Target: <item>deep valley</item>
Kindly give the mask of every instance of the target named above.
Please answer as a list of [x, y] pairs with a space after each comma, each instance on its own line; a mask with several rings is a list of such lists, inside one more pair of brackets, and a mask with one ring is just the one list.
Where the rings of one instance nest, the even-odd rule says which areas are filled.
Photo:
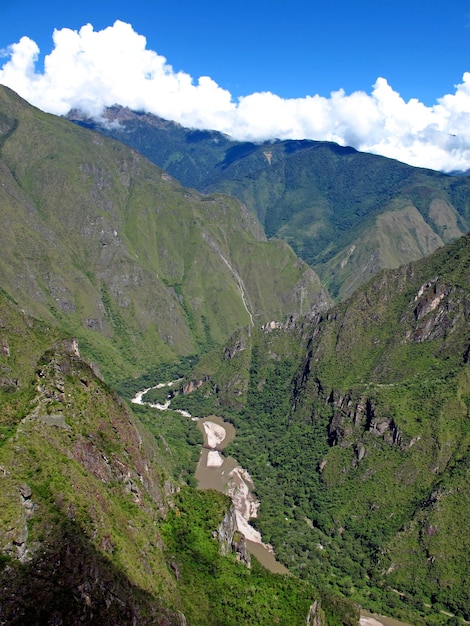
[[[357, 626], [361, 609], [419, 626], [446, 626], [470, 622], [470, 177], [444, 175], [324, 142], [281, 141], [259, 144], [235, 142], [213, 131], [196, 131], [117, 106], [106, 111], [108, 123], [97, 124], [74, 110], [67, 119], [45, 114], [0, 85], [0, 582], [0, 622], [11, 625], [150, 624], [189, 626], [273, 625]], [[233, 470], [221, 451], [248, 472], [259, 511], [250, 521], [257, 536], [272, 546], [283, 574], [267, 571], [247, 549], [247, 534], [228, 493], [196, 488], [208, 466]], [[217, 439], [217, 426], [236, 429], [236, 438]], [[203, 433], [191, 416], [213, 425]]]

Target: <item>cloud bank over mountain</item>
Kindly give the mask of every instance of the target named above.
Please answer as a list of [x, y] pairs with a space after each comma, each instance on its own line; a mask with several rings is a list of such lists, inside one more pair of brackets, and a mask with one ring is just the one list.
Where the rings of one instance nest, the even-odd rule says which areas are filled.
[[284, 99], [270, 92], [253, 93], [236, 99], [207, 75], [194, 80], [188, 73], [174, 70], [164, 57], [147, 48], [145, 37], [135, 32], [130, 24], [117, 21], [112, 26], [96, 32], [89, 23], [77, 32], [66, 28], [55, 30], [53, 36], [54, 50], [45, 57], [43, 72], [36, 69], [40, 50], [33, 40], [25, 36], [0, 53], [7, 59], [0, 70], [0, 83], [9, 86], [34, 105], [46, 111], [60, 115], [66, 114], [71, 108], [77, 108], [98, 119], [103, 108], [117, 103], [134, 109], [150, 112], [188, 127], [214, 129], [230, 135], [235, 139], [258, 141], [277, 138], [328, 140], [416, 165], [446, 171], [470, 169], [470, 72], [464, 74], [461, 84], [455, 86], [455, 93], [442, 96], [434, 106], [427, 106], [416, 99], [405, 102], [383, 77], [378, 78], [370, 94], [360, 91], [348, 94], [341, 89], [327, 96], [311, 95], [294, 99]]

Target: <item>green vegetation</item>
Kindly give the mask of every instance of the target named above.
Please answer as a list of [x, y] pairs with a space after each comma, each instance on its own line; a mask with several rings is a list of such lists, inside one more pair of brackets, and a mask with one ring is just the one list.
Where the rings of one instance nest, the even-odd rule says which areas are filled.
[[[181, 624], [181, 612], [189, 625], [270, 624], [302, 625], [319, 593], [312, 585], [290, 576], [271, 575], [254, 560], [250, 570], [232, 554], [222, 557], [217, 532], [230, 506], [228, 498], [214, 492], [202, 493], [181, 482], [190, 482], [202, 440], [194, 423], [171, 410], [163, 414], [138, 405], [133, 416], [116, 394], [78, 357], [73, 342], [61, 340], [56, 331], [26, 316], [8, 300], [0, 295], [1, 340], [6, 349], [0, 355], [1, 372], [20, 376], [13, 388], [2, 378], [2, 427], [9, 421], [16, 427], [14, 436], [3, 439], [0, 454], [2, 488], [0, 492], [0, 544], [2, 548], [0, 583], [2, 587], [1, 620], [9, 624], [44, 624], [53, 621], [92, 623]], [[325, 606], [316, 612], [326, 626], [355, 625], [356, 612], [349, 604], [333, 603], [325, 597]], [[172, 373], [188, 366], [187, 362], [160, 372]]]
[[[0, 581], [3, 589], [0, 622], [15, 623], [98, 619], [99, 623], [181, 624], [181, 611], [189, 624], [303, 624], [315, 599], [322, 626], [352, 625], [357, 621], [354, 602], [418, 625], [443, 625], [469, 618], [470, 479], [469, 374], [470, 238], [464, 237], [418, 262], [380, 273], [342, 303], [326, 312], [329, 300], [316, 275], [281, 240], [266, 241], [260, 222], [271, 236], [291, 241], [321, 275], [339, 301], [381, 268], [421, 257], [468, 228], [470, 198], [467, 179], [447, 177], [321, 142], [277, 142], [267, 145], [235, 144], [212, 133], [179, 132], [179, 153], [174, 153], [170, 139], [162, 148], [168, 163], [177, 164], [207, 190], [225, 190], [242, 200], [185, 189], [141, 156], [122, 145], [30, 107], [8, 89], [0, 88], [0, 202], [6, 227], [0, 233], [2, 285], [0, 289]], [[237, 437], [229, 450], [253, 476], [262, 505], [256, 524], [290, 570], [289, 576], [272, 576], [254, 563], [250, 571], [231, 554], [222, 559], [216, 534], [229, 506], [226, 497], [194, 490], [194, 470], [202, 438], [194, 423], [175, 411], [160, 412], [128, 402], [137, 391], [176, 379], [174, 387], [149, 390], [146, 400], [161, 402], [171, 393], [173, 409], [189, 409], [193, 415], [219, 414], [237, 426]], [[175, 129], [152, 118], [151, 122], [166, 134]]]
[[[317, 271], [333, 297], [343, 300], [380, 269], [397, 267], [402, 264], [428, 255], [446, 242], [465, 233], [469, 225], [467, 218], [469, 204], [463, 188], [468, 188], [468, 180], [463, 181], [434, 172], [411, 167], [395, 161], [322, 142], [300, 141], [287, 141], [258, 147], [255, 151], [214, 172], [207, 180], [205, 189], [221, 191], [238, 197], [258, 216], [270, 237], [280, 237], [289, 243], [297, 253]], [[265, 155], [269, 149], [269, 161]]]
[[[316, 592], [308, 585], [288, 576], [270, 574], [254, 560], [251, 570], [237, 562], [234, 555], [221, 560], [218, 546], [207, 529], [216, 527], [229, 504], [226, 498], [214, 492], [203, 493], [183, 489], [168, 517], [162, 534], [166, 544], [169, 558], [173, 559], [178, 572], [178, 580], [181, 597], [181, 609], [189, 623], [204, 626], [208, 625], [271, 624], [299, 625], [304, 624]], [[336, 623], [332, 614], [328, 624]]]
[[279, 242], [268, 243], [259, 225], [235, 199], [216, 195], [204, 196], [195, 191], [185, 189], [144, 158], [123, 145], [31, 107], [5, 87], [0, 88], [0, 111], [13, 122], [1, 145], [0, 203], [7, 228], [0, 232], [2, 288], [26, 310], [37, 317], [59, 326], [70, 336], [77, 337], [83, 355], [97, 363], [103, 376], [114, 385], [140, 376], [158, 364], [210, 350], [253, 319], [262, 323], [270, 319], [280, 319], [328, 300], [316, 274], [305, 264], [301, 263], [289, 247]]
[[[468, 333], [470, 245], [468, 236], [414, 265], [381, 274], [346, 302], [330, 310], [325, 319], [287, 330], [253, 333], [243, 352], [249, 375], [244, 405], [217, 402], [217, 392], [210, 397], [218, 412], [235, 424], [238, 435], [228, 451], [252, 474], [262, 505], [256, 523], [266, 541], [273, 544], [277, 555], [293, 573], [316, 584], [325, 593], [339, 594], [379, 613], [392, 614], [414, 624], [444, 624], [453, 621], [439, 610], [469, 619], [468, 570], [470, 433], [468, 422], [470, 379], [468, 367]], [[207, 367], [206, 389], [224, 389], [218, 382], [219, 369]]]
[[155, 447], [159, 451], [160, 463], [165, 467], [175, 480], [182, 481], [194, 487], [196, 483], [194, 476], [203, 441], [202, 434], [194, 422], [174, 411], [161, 412], [144, 406], [133, 406], [133, 411], [138, 417], [142, 423], [155, 438]]
[[[190, 355], [173, 361], [160, 363], [144, 374], [138, 377], [120, 382], [116, 387], [116, 391], [123, 397], [130, 400], [137, 392], [154, 386], [160, 383], [164, 383], [177, 380], [183, 377], [198, 362], [198, 355]], [[164, 388], [162, 392], [165, 396], [168, 392], [168, 388]], [[146, 400], [150, 400], [147, 395]]]
[[150, 115], [144, 115], [115, 107], [107, 110], [108, 120], [119, 120], [119, 125], [102, 125], [86, 122], [99, 132], [114, 137], [138, 150], [185, 185], [207, 192], [222, 192], [240, 199], [259, 220], [269, 237], [283, 239], [291, 245], [295, 252], [318, 272], [332, 297], [342, 301], [382, 268], [393, 268], [430, 254], [440, 246], [467, 232], [470, 225], [470, 186], [468, 177], [452, 177], [429, 170], [415, 168], [396, 161], [327, 142], [303, 141], [278, 141], [260, 144], [233, 142], [222, 134], [210, 131], [193, 131]]

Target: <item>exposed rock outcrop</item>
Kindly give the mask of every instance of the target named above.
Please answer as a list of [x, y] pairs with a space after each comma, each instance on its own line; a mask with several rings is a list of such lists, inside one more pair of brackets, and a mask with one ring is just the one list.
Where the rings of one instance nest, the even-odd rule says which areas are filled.
[[324, 614], [318, 601], [315, 601], [310, 607], [309, 612], [307, 616], [306, 622], [307, 626], [326, 626], [326, 622]]
[[231, 346], [226, 346], [224, 349], [224, 355], [226, 359], [230, 360], [234, 358], [238, 354], [246, 349], [246, 336], [238, 336], [235, 340]]
[[223, 520], [218, 529], [217, 533], [217, 537], [220, 543], [220, 553], [225, 556], [232, 551], [236, 553], [238, 560], [244, 563], [249, 567], [251, 566], [251, 557], [248, 551], [244, 536], [239, 532], [237, 524], [236, 513], [234, 506], [231, 506], [225, 515]]
[[393, 420], [386, 416], [378, 415], [376, 408], [370, 399], [366, 397], [353, 397], [352, 393], [340, 394], [332, 391], [326, 402], [332, 407], [333, 414], [328, 427], [328, 433], [330, 445], [338, 445], [347, 446], [356, 441], [357, 460], [360, 461], [365, 455], [365, 447], [358, 439], [365, 433], [369, 433], [383, 439], [389, 445], [401, 446], [404, 442], [402, 433]]
[[191, 380], [183, 384], [181, 391], [182, 395], [187, 395], [193, 392], [203, 385], [208, 379], [207, 377], [204, 377], [198, 380]]

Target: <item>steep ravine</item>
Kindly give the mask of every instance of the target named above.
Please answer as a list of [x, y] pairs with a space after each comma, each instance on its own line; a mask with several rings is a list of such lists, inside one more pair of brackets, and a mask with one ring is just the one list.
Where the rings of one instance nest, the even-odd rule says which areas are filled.
[[[235, 438], [235, 430], [232, 424], [226, 422], [218, 416], [203, 418], [192, 417], [188, 411], [178, 410], [178, 412], [196, 421], [204, 436], [204, 442], [196, 472], [196, 477], [199, 489], [214, 489], [229, 496], [232, 500], [234, 508], [237, 531], [245, 538], [248, 551], [257, 558], [259, 562], [271, 572], [284, 574], [288, 572], [287, 568], [276, 560], [271, 546], [264, 544], [260, 533], [249, 524], [249, 520], [256, 517], [259, 503], [253, 494], [254, 486], [250, 475], [245, 469], [241, 468], [233, 457], [224, 457], [222, 450]], [[158, 410], [168, 410], [172, 401], [168, 400], [164, 403], [147, 403], [144, 399], [145, 394], [152, 389], [171, 387], [181, 381], [171, 381], [166, 383], [162, 383], [136, 393], [131, 401], [135, 404], [147, 405]]]

